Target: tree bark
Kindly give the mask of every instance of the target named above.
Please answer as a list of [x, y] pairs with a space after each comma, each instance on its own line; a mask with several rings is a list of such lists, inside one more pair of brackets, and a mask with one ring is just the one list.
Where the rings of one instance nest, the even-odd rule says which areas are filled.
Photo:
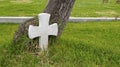
[[[56, 37], [50, 36], [50, 41], [49, 39], [50, 43], [55, 43], [53, 42], [57, 39], [56, 38], [60, 36], [66, 24], [66, 21], [69, 19], [70, 13], [73, 7], [75, 0], [49, 0], [47, 5], [44, 11], [44, 13], [48, 13], [51, 14], [50, 20], [50, 24], [55, 23], [57, 23], [59, 28], [57, 29], [59, 29], [58, 34], [58, 36]], [[28, 30], [29, 25], [33, 25], [37, 26], [38, 24], [38, 18], [37, 16], [35, 17], [34, 18], [27, 21], [21, 24], [16, 32], [14, 36], [14, 41], [15, 45], [19, 45], [18, 43], [24, 42], [26, 46], [26, 43], [28, 48], [31, 52], [32, 51], [36, 52], [37, 50], [38, 48], [39, 50], [38, 43], [38, 38], [32, 39], [34, 40], [30, 40], [28, 39], [27, 42], [25, 38], [28, 38]]]
[[116, 0], [116, 3], [119, 4], [120, 4], [120, 0]]

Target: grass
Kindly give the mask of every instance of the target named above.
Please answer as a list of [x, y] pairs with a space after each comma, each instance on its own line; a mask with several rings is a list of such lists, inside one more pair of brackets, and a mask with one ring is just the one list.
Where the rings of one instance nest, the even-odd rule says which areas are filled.
[[[15, 30], [17, 29], [19, 24], [8, 24], [10, 23], [4, 24], [0, 24], [0, 67], [120, 67], [120, 31], [120, 23], [117, 21], [112, 21], [111, 23], [105, 22], [101, 22], [95, 23], [97, 22], [89, 23], [91, 22], [83, 23], [68, 23], [62, 35], [57, 42], [53, 45], [49, 45], [48, 52], [44, 52], [37, 56], [38, 55], [34, 55], [27, 51], [25, 51], [23, 50], [24, 46], [20, 46], [19, 45], [20, 49], [15, 48], [12, 41]], [[120, 9], [119, 4], [115, 4], [115, 0], [109, 0], [109, 2], [104, 4], [103, 5], [102, 0], [76, 0], [76, 2], [73, 9], [71, 13], [71, 16], [88, 17], [111, 17], [120, 16]], [[47, 0], [0, 0], [0, 16], [34, 16], [43, 11], [47, 2]]]
[[12, 40], [13, 34], [16, 29], [18, 26], [18, 24], [0, 24], [0, 49], [0, 63], [1, 67], [40, 67], [119, 67], [120, 65], [120, 27], [120, 23], [117, 21], [113, 21], [109, 23], [107, 22], [101, 22], [95, 23], [97, 22], [89, 23], [90, 22], [84, 23], [68, 23], [62, 35], [58, 41], [58, 42], [53, 45], [51, 45], [50, 44], [48, 53], [44, 53], [39, 55], [40, 56], [33, 55], [28, 52], [25, 51], [20, 53], [21, 54], [12, 53], [13, 49], [15, 51], [12, 44]]
[[[109, 0], [109, 2], [104, 4], [103, 5], [102, 0], [76, 0], [76, 2], [72, 11], [71, 16], [87, 17], [113, 17], [120, 16], [120, 4], [116, 4], [115, 1], [116, 0]], [[0, 16], [34, 16], [41, 12], [43, 12], [43, 8], [44, 9], [47, 2], [47, 0], [19, 0], [21, 1], [17, 0], [0, 0]]]
[[[2, 58], [2, 57], [6, 51], [5, 47], [10, 45], [12, 42], [13, 37], [14, 33], [18, 26], [18, 24], [1, 24], [0, 22], [0, 31], [1, 29], [0, 34], [0, 62]], [[8, 47], [8, 49], [9, 49], [9, 48]], [[0, 65], [0, 67], [1, 67], [1, 66]]]

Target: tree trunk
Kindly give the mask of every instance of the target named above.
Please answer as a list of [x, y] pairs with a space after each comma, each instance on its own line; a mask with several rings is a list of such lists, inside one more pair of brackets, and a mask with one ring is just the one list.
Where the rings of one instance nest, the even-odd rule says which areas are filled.
[[[44, 13], [48, 13], [51, 14], [50, 23], [50, 24], [54, 23], [58, 23], [58, 28], [59, 26], [58, 30], [59, 28], [58, 35], [57, 37], [50, 36], [50, 41], [49, 39], [50, 43], [54, 43], [54, 42], [58, 36], [60, 36], [66, 24], [66, 21], [69, 19], [70, 13], [74, 4], [75, 0], [49, 0], [47, 5], [44, 11]], [[38, 43], [38, 38], [32, 39], [34, 40], [29, 40], [28, 35], [28, 29], [29, 25], [33, 25], [37, 26], [38, 24], [38, 17], [34, 17], [34, 18], [27, 21], [21, 24], [17, 31], [16, 32], [14, 36], [14, 41], [15, 45], [20, 45], [18, 44], [22, 43], [22, 45], [27, 45], [27, 49], [31, 50], [29, 51], [34, 51], [34, 52], [38, 51], [39, 48]]]
[[116, 3], [119, 4], [120, 4], [120, 0], [116, 0]]

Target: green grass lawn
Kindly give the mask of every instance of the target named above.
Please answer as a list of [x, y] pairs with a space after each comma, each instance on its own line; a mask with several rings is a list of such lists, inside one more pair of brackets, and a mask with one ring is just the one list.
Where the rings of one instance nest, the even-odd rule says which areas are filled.
[[[116, 0], [109, 0], [109, 2], [104, 4], [103, 5], [102, 0], [76, 0], [76, 2], [72, 11], [71, 16], [75, 16], [86, 17], [110, 17], [120, 16], [120, 4], [116, 4], [115, 1]], [[47, 0], [0, 0], [0, 16], [34, 16], [43, 11], [43, 9], [44, 9], [47, 2]]]
[[[120, 67], [120, 24], [118, 21], [114, 21], [109, 23], [107, 22], [101, 22], [95, 23], [97, 22], [89, 23], [90, 22], [84, 23], [68, 23], [58, 42], [53, 45], [49, 46], [49, 50], [48, 53], [41, 54], [38, 56], [28, 53], [30, 52], [25, 52], [18, 54], [16, 54], [12, 53], [13, 49], [12, 42], [13, 34], [16, 29], [18, 26], [18, 24], [0, 24], [0, 65], [1, 65], [0, 67], [38, 67]], [[12, 49], [10, 48], [12, 47]]]

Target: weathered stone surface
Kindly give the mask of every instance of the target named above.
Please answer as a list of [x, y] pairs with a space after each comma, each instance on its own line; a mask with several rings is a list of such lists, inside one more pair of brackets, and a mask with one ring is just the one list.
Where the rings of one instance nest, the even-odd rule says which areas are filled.
[[35, 26], [31, 25], [29, 27], [28, 34], [30, 39], [37, 38], [35, 37], [40, 37], [39, 40], [39, 45], [42, 50], [47, 50], [48, 46], [48, 36], [51, 35], [57, 36], [58, 32], [58, 27], [57, 23], [56, 23], [49, 25], [50, 14], [45, 13], [41, 13], [41, 15], [40, 13], [38, 17], [39, 19], [39, 26]]

